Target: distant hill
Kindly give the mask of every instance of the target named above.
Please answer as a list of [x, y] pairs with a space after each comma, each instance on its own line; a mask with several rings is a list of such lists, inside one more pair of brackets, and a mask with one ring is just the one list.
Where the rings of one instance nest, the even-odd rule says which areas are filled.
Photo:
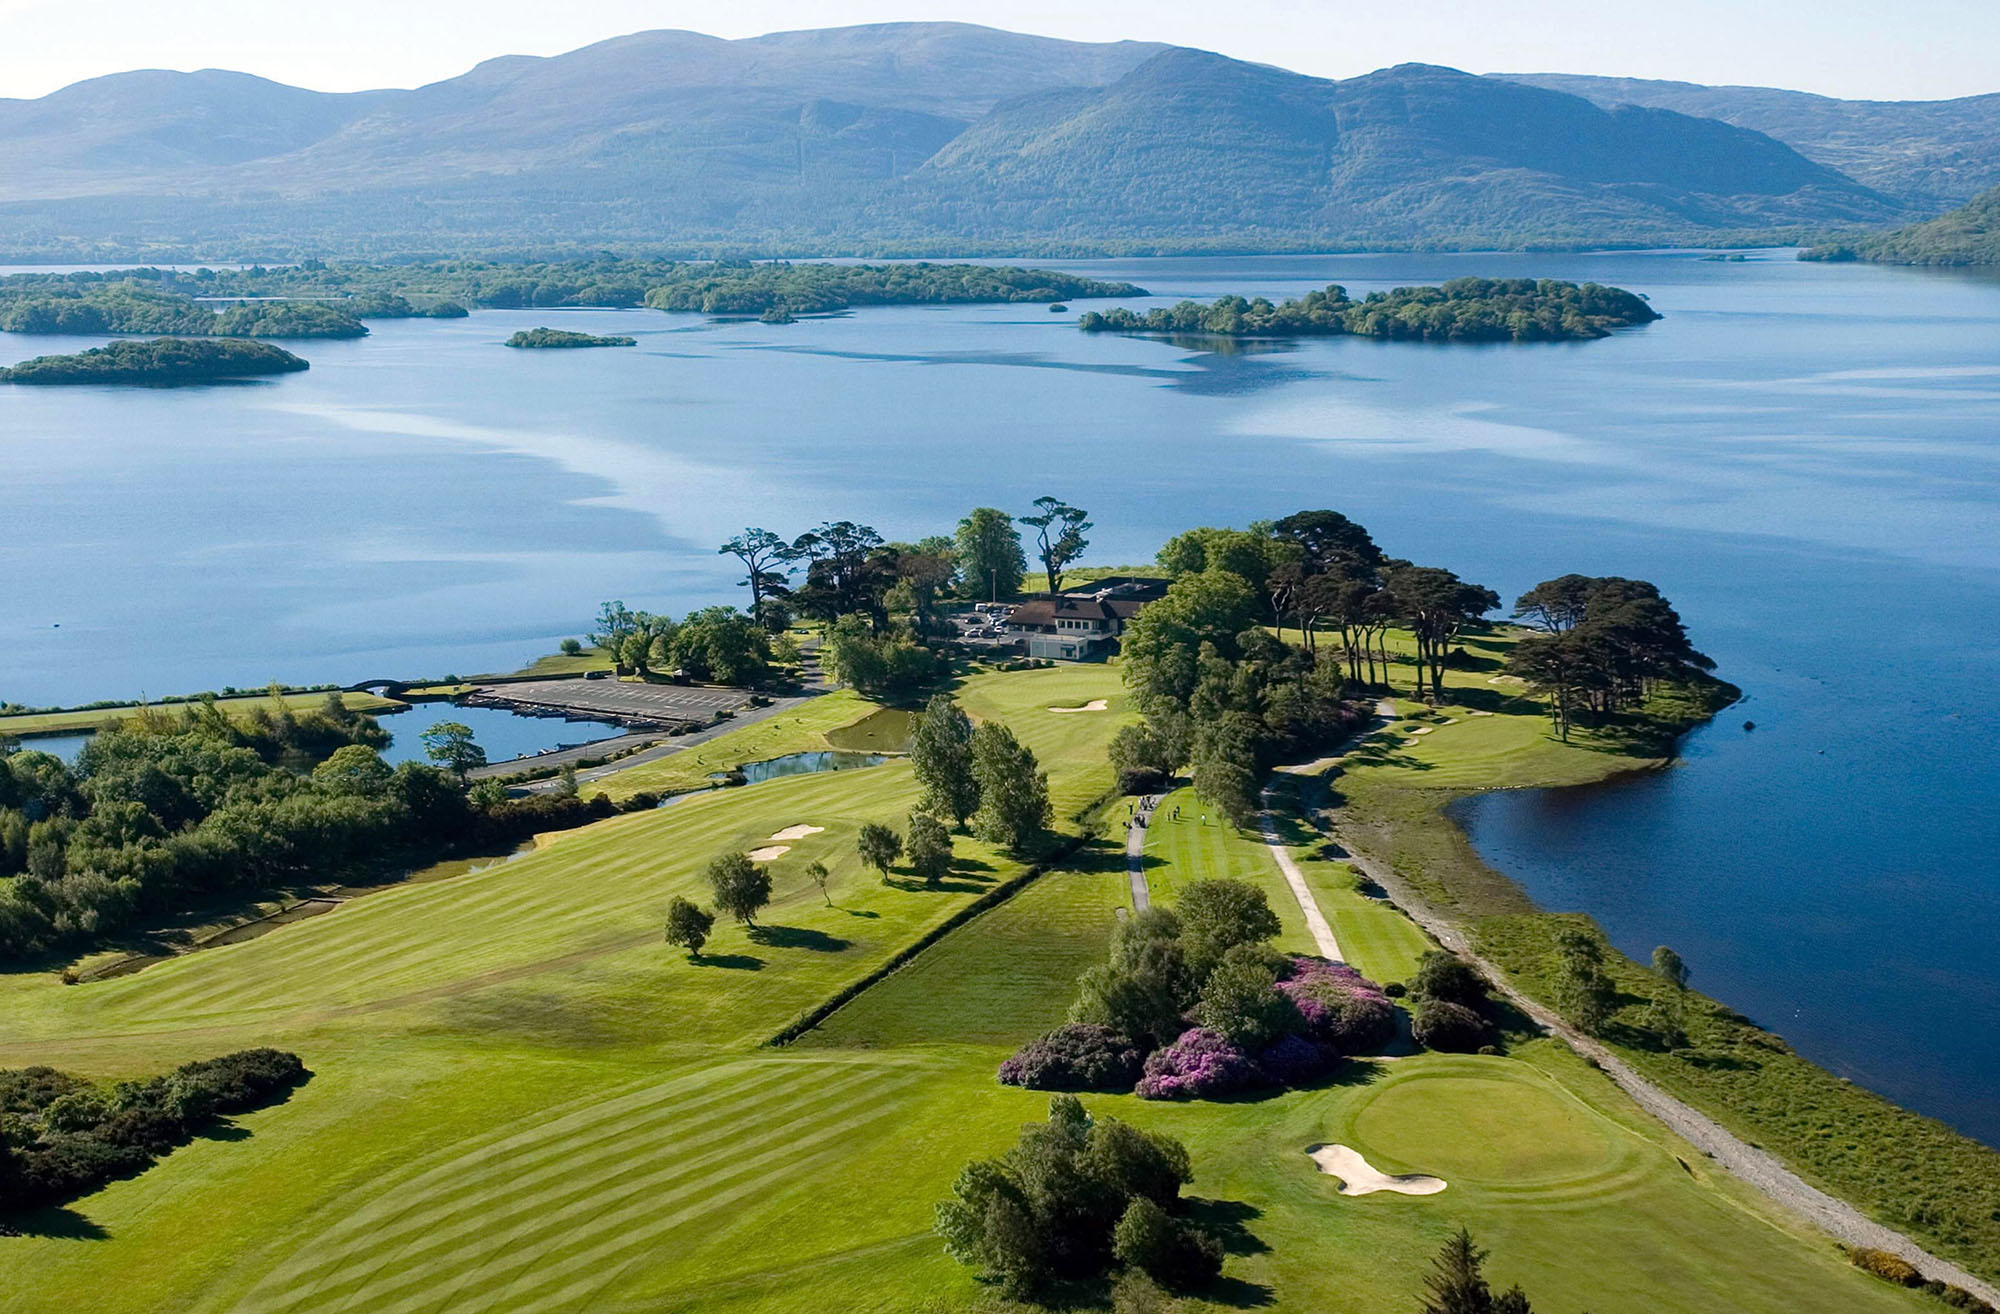
[[2000, 186], [1939, 217], [1856, 242], [1818, 246], [1803, 253], [1803, 258], [1819, 260], [1865, 260], [1883, 263], [1949, 266], [2000, 265]]
[[1873, 101], [1836, 99], [1802, 92], [1757, 87], [1709, 86], [1682, 82], [1556, 74], [1504, 74], [1506, 80], [1579, 95], [1603, 106], [1641, 105], [1717, 119], [1766, 134], [1884, 194], [1929, 211], [1946, 209], [2000, 183], [2000, 93], [1936, 101]]
[[1334, 83], [1202, 52], [1144, 43], [1078, 44], [960, 24], [903, 23], [724, 40], [681, 31], [644, 32], [550, 58], [506, 57], [417, 90], [325, 95], [234, 73], [139, 72], [91, 80], [34, 101], [0, 101], [0, 252], [204, 257], [580, 251], [614, 245], [773, 253], [1047, 252], [1115, 243], [1193, 248], [1373, 244], [1461, 246], [1714, 240], [1719, 233], [1885, 225], [1910, 216], [1898, 203], [1756, 131], [1664, 110], [1603, 108], [1577, 96], [1415, 65]]
[[1666, 111], [1600, 108], [1583, 99], [1424, 65], [1405, 65], [1337, 83], [1190, 50], [1160, 53], [1106, 89], [1058, 91], [1004, 105], [945, 147], [908, 182], [906, 209], [938, 226], [992, 238], [1042, 232], [1164, 239], [1227, 232], [1246, 240], [1302, 235], [1342, 242], [1460, 246], [1662, 239], [1708, 230], [1876, 221], [1897, 211], [1886, 199], [1762, 134]]

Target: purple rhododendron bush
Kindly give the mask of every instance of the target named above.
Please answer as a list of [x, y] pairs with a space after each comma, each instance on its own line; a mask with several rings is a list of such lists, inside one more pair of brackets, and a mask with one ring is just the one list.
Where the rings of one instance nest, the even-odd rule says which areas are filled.
[[1269, 946], [1281, 927], [1260, 888], [1230, 878], [1206, 878], [1184, 887], [1175, 908], [1149, 907], [1121, 923], [1113, 935], [1108, 961], [1083, 974], [1070, 1022], [1028, 1043], [1001, 1065], [998, 1079], [1005, 1084], [1057, 1091], [1132, 1090], [1145, 1099], [1213, 1098], [1256, 1088], [1305, 1085], [1322, 1077], [1347, 1057], [1380, 1052], [1397, 1034], [1397, 1011], [1382, 988], [1351, 967], [1314, 956], [1282, 954]]
[[1146, 1061], [1143, 1076], [1134, 1093], [1146, 1099], [1177, 1099], [1208, 1098], [1267, 1084], [1265, 1076], [1255, 1063], [1217, 1032], [1198, 1027], [1189, 1030], [1170, 1045], [1154, 1052]]
[[1396, 1032], [1395, 1009], [1380, 987], [1351, 967], [1315, 957], [1294, 956], [1290, 975], [1276, 987], [1291, 999], [1305, 1023], [1307, 1037], [1340, 1054], [1350, 1056], [1378, 1052], [1392, 1040]]
[[1128, 1091], [1140, 1077], [1145, 1053], [1130, 1038], [1101, 1025], [1089, 1023], [1068, 1023], [1027, 1044], [1001, 1065], [998, 1076], [1001, 1083], [1033, 1089], [1061, 1091]]

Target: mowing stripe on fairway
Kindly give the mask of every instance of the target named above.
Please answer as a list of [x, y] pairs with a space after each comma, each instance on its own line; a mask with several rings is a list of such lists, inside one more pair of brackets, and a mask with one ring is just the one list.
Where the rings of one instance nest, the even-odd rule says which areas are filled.
[[[639, 1245], [837, 1154], [843, 1138], [894, 1111], [890, 1096], [923, 1075], [919, 1063], [790, 1060], [736, 1064], [612, 1099], [454, 1158], [384, 1189], [396, 1198], [421, 1197], [415, 1208], [399, 1208], [386, 1197], [350, 1216], [263, 1279], [238, 1311], [365, 1309], [370, 1314], [412, 1314], [420, 1309], [553, 1309], [616, 1275], [605, 1266]], [[683, 1149], [701, 1152], [662, 1163], [660, 1157]]]

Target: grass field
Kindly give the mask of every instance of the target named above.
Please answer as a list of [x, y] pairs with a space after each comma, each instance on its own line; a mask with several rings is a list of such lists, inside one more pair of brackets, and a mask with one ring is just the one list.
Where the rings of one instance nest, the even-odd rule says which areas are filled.
[[[174, 716], [196, 705], [188, 701], [132, 707], [106, 708], [47, 713], [0, 716], [0, 736], [24, 737], [100, 730], [148, 711]], [[395, 700], [368, 693], [345, 692], [341, 695], [345, 706], [354, 712], [371, 713], [392, 709], [399, 710], [406, 705]], [[270, 709], [274, 698], [266, 693], [216, 699], [217, 705], [226, 712], [239, 715], [260, 707]], [[279, 695], [276, 699], [295, 712], [311, 711], [324, 705], [327, 694], [323, 691]]]
[[[46, 1063], [111, 1079], [253, 1044], [295, 1048], [317, 1075], [290, 1098], [77, 1203], [25, 1219], [30, 1236], [0, 1239], [0, 1309], [9, 1314], [431, 1314], [684, 1311], [983, 1311], [1002, 1307], [930, 1235], [931, 1208], [967, 1158], [998, 1152], [1046, 1103], [992, 1079], [1010, 1046], [1061, 1017], [1078, 970], [1098, 957], [1126, 893], [1115, 833], [948, 935], [785, 1049], [761, 1042], [1023, 867], [962, 836], [958, 871], [940, 890], [880, 881], [854, 858], [853, 833], [867, 819], [901, 824], [915, 789], [902, 762], [711, 793], [550, 838], [523, 857], [443, 881], [396, 887], [247, 943], [195, 953], [122, 979], [65, 988], [50, 974], [0, 975], [0, 1066]], [[1637, 1113], [1599, 1073], [1540, 1040], [1503, 1059], [1424, 1056], [1354, 1069], [1324, 1088], [1241, 1102], [1176, 1106], [1091, 1096], [1090, 1107], [1187, 1140], [1209, 1216], [1230, 1220], [1237, 1242], [1213, 1307], [1371, 1314], [1412, 1307], [1421, 1273], [1445, 1232], [1464, 1221], [1494, 1250], [1497, 1275], [1526, 1283], [1541, 1309], [1619, 1314], [1820, 1309], [1890, 1314], [1935, 1306], [1855, 1272], [1824, 1241], [1798, 1233]], [[1110, 784], [1102, 747], [1125, 715], [1114, 669], [1081, 667], [971, 677], [959, 694], [975, 715], [1005, 719], [1042, 757], [1063, 819], [1083, 810]], [[697, 964], [660, 943], [659, 914], [673, 893], [706, 899], [700, 868], [715, 852], [756, 847], [797, 822], [825, 827], [771, 863], [777, 896], [758, 934], [725, 925]], [[1341, 1198], [1303, 1151], [1328, 1139], [1355, 1145], [1384, 1169], [1435, 1172], [1452, 1182], [1441, 1196]], [[1162, 884], [1225, 871], [1275, 880], [1269, 853], [1244, 836], [1160, 827]], [[841, 695], [809, 706], [817, 720], [744, 731], [757, 751], [856, 722], [871, 709]], [[1381, 974], [1415, 943], [1384, 932], [1364, 969]], [[801, 874], [815, 857], [832, 867], [831, 907]], [[1345, 874], [1315, 860], [1314, 885], [1338, 896]], [[1106, 696], [1107, 714], [1047, 712]]]

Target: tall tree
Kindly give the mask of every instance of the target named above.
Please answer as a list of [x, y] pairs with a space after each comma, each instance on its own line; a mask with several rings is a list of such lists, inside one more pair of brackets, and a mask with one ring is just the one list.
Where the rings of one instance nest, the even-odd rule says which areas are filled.
[[1141, 611], [1123, 636], [1124, 678], [1149, 716], [1162, 705], [1186, 710], [1200, 676], [1199, 659], [1205, 643], [1226, 659], [1237, 655], [1239, 635], [1257, 624], [1261, 608], [1256, 595], [1242, 578], [1224, 570], [1213, 570], [1179, 577], [1164, 596]]
[[770, 901], [771, 883], [768, 872], [740, 851], [720, 855], [709, 863], [707, 874], [718, 910], [726, 913], [747, 926], [754, 926], [756, 914]]
[[675, 896], [669, 904], [665, 926], [665, 942], [686, 949], [691, 959], [699, 960], [702, 949], [712, 931], [714, 919], [712, 915], [684, 897]]
[[892, 828], [880, 823], [870, 822], [862, 824], [857, 835], [857, 851], [864, 864], [875, 867], [885, 884], [894, 864], [903, 852], [903, 841]]
[[904, 849], [912, 868], [928, 885], [935, 886], [949, 872], [953, 851], [949, 833], [940, 819], [926, 812], [916, 811], [910, 814]]
[[913, 770], [922, 791], [920, 806], [927, 811], [950, 818], [960, 827], [978, 810], [980, 798], [972, 751], [974, 729], [970, 718], [947, 694], [933, 695], [917, 720], [911, 739], [910, 752]]
[[975, 832], [982, 838], [1015, 851], [1027, 850], [1040, 840], [1048, 825], [1051, 811], [1046, 774], [1039, 767], [1035, 755], [1004, 726], [994, 721], [978, 725], [973, 738], [974, 767], [982, 802], [974, 821]]
[[1681, 955], [1668, 946], [1662, 945], [1655, 948], [1651, 960], [1653, 971], [1678, 990], [1687, 988], [1690, 972]]
[[972, 510], [956, 527], [955, 546], [962, 594], [993, 600], [1016, 596], [1020, 591], [1026, 568], [1026, 560], [1020, 534], [1010, 516], [1001, 509], [983, 507]]
[[431, 761], [451, 771], [462, 783], [469, 770], [487, 764], [487, 755], [474, 739], [472, 730], [462, 722], [445, 721], [436, 723], [421, 733], [426, 755]]
[[1489, 589], [1463, 581], [1451, 571], [1442, 568], [1417, 566], [1407, 563], [1393, 563], [1384, 573], [1384, 582], [1395, 600], [1398, 612], [1415, 636], [1418, 652], [1417, 696], [1423, 696], [1425, 673], [1429, 674], [1431, 698], [1443, 701], [1442, 674], [1450, 647], [1463, 627], [1499, 605], [1499, 596]]
[[1020, 516], [1020, 522], [1037, 530], [1037, 555], [1043, 565], [1050, 594], [1059, 593], [1064, 569], [1078, 559], [1088, 546], [1087, 532], [1094, 527], [1086, 512], [1052, 496], [1045, 496], [1035, 500], [1036, 514]]
[[1308, 573], [1323, 573], [1345, 558], [1369, 569], [1383, 564], [1383, 555], [1366, 529], [1342, 514], [1329, 510], [1310, 510], [1294, 513], [1273, 523], [1271, 529], [1274, 537], [1297, 544], [1302, 551]]
[[1596, 938], [1572, 927], [1557, 933], [1558, 970], [1554, 993], [1558, 1008], [1570, 1021], [1588, 1034], [1598, 1034], [1610, 1019], [1616, 1007], [1617, 993], [1615, 985], [1603, 965], [1603, 950]]
[[742, 583], [750, 592], [749, 614], [761, 623], [765, 620], [765, 600], [767, 595], [783, 588], [786, 578], [784, 568], [791, 559], [791, 545], [781, 537], [765, 529], [752, 527], [724, 543], [718, 550], [719, 554], [736, 556], [747, 574]]

